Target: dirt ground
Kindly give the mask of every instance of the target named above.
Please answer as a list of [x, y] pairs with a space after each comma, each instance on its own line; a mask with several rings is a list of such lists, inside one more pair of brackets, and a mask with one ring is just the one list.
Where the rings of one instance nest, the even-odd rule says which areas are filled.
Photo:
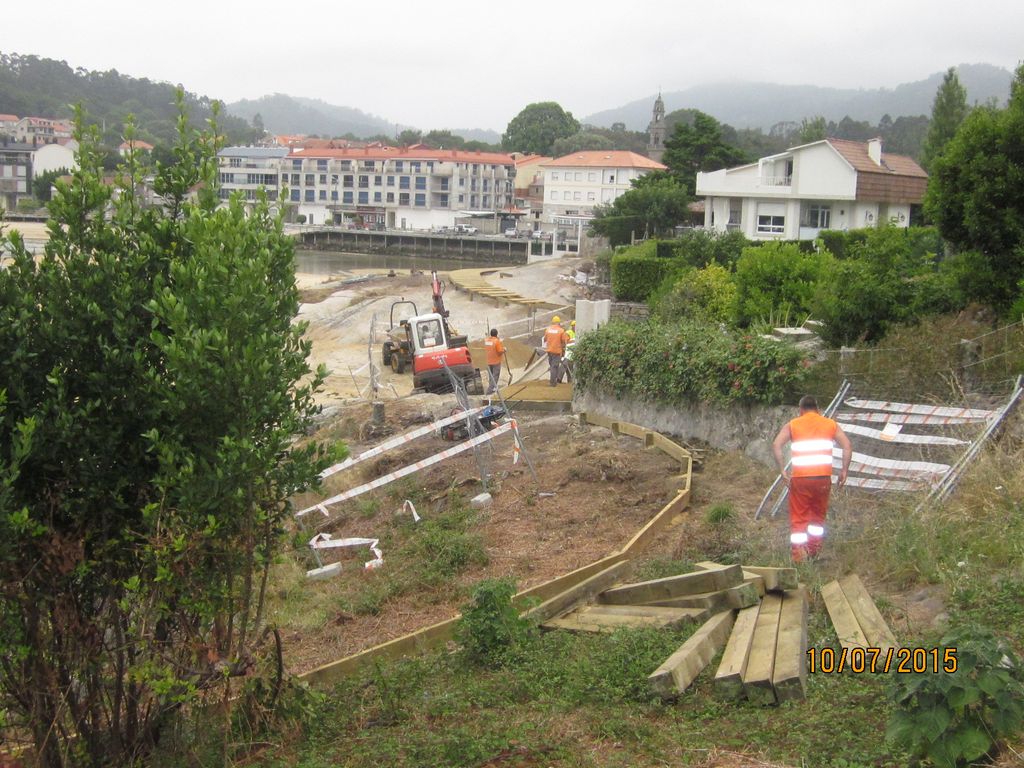
[[[296, 277], [302, 298], [298, 319], [310, 323], [305, 337], [312, 342], [311, 366], [325, 364], [331, 372], [317, 402], [323, 405], [338, 405], [368, 391], [370, 358], [380, 369], [380, 383], [387, 397], [400, 397], [412, 392], [411, 373], [396, 374], [381, 365], [381, 350], [389, 326], [392, 302], [403, 300], [413, 301], [419, 313], [431, 312], [431, 282], [429, 273], [411, 274], [401, 269], [389, 276], [367, 270], [356, 269], [328, 276], [298, 273]], [[449, 285], [443, 297], [454, 329], [469, 336], [474, 362], [483, 367], [479, 344], [490, 329], [495, 326], [505, 335], [505, 327], [514, 332], [525, 331], [525, 323], [513, 324], [528, 319], [528, 309], [517, 305], [498, 308], [491, 301], [459, 292]], [[578, 259], [560, 259], [535, 264], [501, 269], [488, 279], [496, 285], [509, 288], [528, 296], [572, 305], [580, 291], [569, 278]], [[522, 373], [518, 359], [528, 357], [528, 353], [515, 356], [512, 373], [517, 380]], [[409, 306], [396, 307], [395, 322], [411, 313]], [[368, 344], [372, 324], [376, 343]]]
[[[587, 564], [618, 549], [669, 500], [663, 478], [678, 471], [678, 466], [661, 452], [645, 450], [640, 441], [627, 437], [616, 438], [607, 430], [577, 426], [573, 418], [560, 416], [535, 419], [520, 415], [520, 430], [539, 479], [536, 484], [522, 461], [512, 466], [510, 437], [499, 437], [488, 461], [495, 478], [493, 506], [482, 512], [474, 530], [481, 535], [490, 562], [484, 566], [471, 568], [456, 579], [454, 589], [424, 590], [389, 600], [378, 615], [355, 615], [333, 608], [322, 626], [297, 630], [284, 625], [288, 667], [293, 672], [304, 671], [453, 616], [465, 598], [465, 588], [483, 578], [512, 577], [520, 588], [527, 588]], [[472, 452], [466, 453], [413, 477], [430, 501], [418, 510], [425, 518], [443, 505], [454, 487], [467, 498], [480, 491], [478, 469]], [[380, 511], [367, 518], [352, 501], [332, 510], [340, 519], [327, 528], [336, 536], [380, 537], [401, 513], [401, 502], [383, 489], [375, 494]], [[336, 606], [349, 589], [371, 587], [388, 566], [388, 551], [382, 569], [367, 571], [359, 567], [369, 554], [362, 549], [345, 556], [342, 574], [331, 581], [293, 583], [292, 588]], [[367, 461], [369, 471], [356, 478], [357, 470], [330, 477], [324, 494], [331, 494], [453, 445], [431, 435], [377, 462]], [[319, 501], [319, 497], [307, 495], [297, 500], [300, 505]], [[359, 430], [359, 418], [353, 418], [347, 429]], [[394, 418], [418, 418], [414, 411]], [[353, 444], [353, 454], [364, 448]]]

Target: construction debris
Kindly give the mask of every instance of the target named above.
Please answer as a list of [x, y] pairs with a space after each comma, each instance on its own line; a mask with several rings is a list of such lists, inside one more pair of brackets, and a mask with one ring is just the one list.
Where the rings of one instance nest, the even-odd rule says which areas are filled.
[[483, 509], [490, 506], [492, 502], [492, 497], [490, 493], [484, 492], [473, 497], [470, 501], [470, 505], [472, 509], [477, 510]]

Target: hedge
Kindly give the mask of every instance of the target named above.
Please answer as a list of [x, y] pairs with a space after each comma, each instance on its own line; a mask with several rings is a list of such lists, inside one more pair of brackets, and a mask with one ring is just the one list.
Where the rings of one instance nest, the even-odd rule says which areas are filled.
[[809, 365], [799, 350], [791, 345], [756, 335], [727, 330], [692, 321], [629, 323], [616, 321], [580, 337], [573, 354], [575, 386], [580, 392], [594, 392], [670, 405], [705, 403], [724, 405], [739, 402], [777, 404], [796, 391]]
[[670, 275], [679, 271], [683, 267], [678, 260], [671, 258], [658, 258], [659, 248], [662, 243], [651, 240], [638, 245], [623, 249], [614, 255], [611, 262], [611, 273], [612, 291], [618, 300], [642, 302], [646, 301], [654, 290]]

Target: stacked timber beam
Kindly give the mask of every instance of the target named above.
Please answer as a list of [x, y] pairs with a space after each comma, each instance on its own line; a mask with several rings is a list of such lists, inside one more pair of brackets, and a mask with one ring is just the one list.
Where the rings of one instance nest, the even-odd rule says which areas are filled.
[[859, 648], [880, 648], [883, 655], [899, 647], [895, 638], [857, 574], [851, 574], [838, 580], [830, 582], [822, 587], [821, 594], [841, 645], [848, 650]]

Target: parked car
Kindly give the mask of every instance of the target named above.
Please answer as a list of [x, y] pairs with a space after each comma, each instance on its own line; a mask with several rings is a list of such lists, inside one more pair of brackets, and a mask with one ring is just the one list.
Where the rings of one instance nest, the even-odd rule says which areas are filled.
[[478, 228], [473, 226], [461, 225], [456, 225], [454, 229], [456, 233], [474, 235], [478, 233]]
[[510, 238], [515, 238], [519, 237], [519, 231], [515, 228], [509, 228], [504, 231], [505, 237]]

